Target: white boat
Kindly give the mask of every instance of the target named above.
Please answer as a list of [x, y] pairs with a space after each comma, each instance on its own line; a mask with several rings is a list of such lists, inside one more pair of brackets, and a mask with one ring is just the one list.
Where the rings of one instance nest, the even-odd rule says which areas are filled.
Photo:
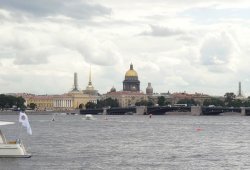
[[[20, 139], [19, 139], [15, 141], [7, 141], [4, 135], [0, 129], [0, 157], [4, 157], [7, 158], [11, 157], [22, 158], [27, 158], [31, 157], [31, 154], [27, 153], [25, 148], [23, 144]], [[15, 122], [6, 122], [0, 121], [0, 126], [5, 125], [15, 124], [13, 123]]]
[[94, 119], [93, 115], [89, 114], [86, 114], [85, 117], [86, 120], [93, 120]]

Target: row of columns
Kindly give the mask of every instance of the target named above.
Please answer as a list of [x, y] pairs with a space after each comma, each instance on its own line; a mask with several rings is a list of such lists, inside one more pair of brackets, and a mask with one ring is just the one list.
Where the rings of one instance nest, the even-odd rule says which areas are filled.
[[73, 107], [73, 103], [72, 100], [55, 100], [53, 103], [54, 107], [56, 107], [69, 108]]

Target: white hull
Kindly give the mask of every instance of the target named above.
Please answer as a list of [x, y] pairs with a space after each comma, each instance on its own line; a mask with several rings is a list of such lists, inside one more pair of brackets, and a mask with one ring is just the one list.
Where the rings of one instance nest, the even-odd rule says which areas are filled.
[[85, 117], [86, 120], [94, 120], [94, 119], [93, 115], [89, 114], [86, 114]]
[[[0, 130], [0, 158], [8, 158], [12, 157], [19, 158], [28, 158], [32, 155], [27, 153], [25, 148], [20, 139], [19, 139], [15, 141], [7, 141], [5, 137]], [[0, 121], [0, 125], [4, 125], [13, 124], [13, 122], [6, 122]]]
[[25, 149], [23, 145], [18, 143], [19, 144], [0, 144], [0, 157], [20, 157], [27, 158], [31, 157], [31, 154], [28, 154]]

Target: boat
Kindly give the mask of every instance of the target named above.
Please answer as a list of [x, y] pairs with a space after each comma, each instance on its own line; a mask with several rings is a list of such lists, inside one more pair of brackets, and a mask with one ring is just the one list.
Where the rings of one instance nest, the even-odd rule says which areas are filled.
[[[21, 140], [19, 139], [12, 141], [7, 141], [4, 135], [0, 129], [0, 158], [30, 158], [31, 156], [31, 154], [27, 153], [25, 148]], [[0, 126], [14, 124], [14, 122], [8, 122], [0, 121]]]
[[85, 117], [86, 120], [93, 120], [94, 118], [92, 114], [86, 114]]

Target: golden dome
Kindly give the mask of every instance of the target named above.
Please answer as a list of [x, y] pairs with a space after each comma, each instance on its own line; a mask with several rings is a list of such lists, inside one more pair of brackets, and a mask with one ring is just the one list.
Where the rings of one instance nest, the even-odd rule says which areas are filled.
[[138, 75], [136, 71], [134, 69], [133, 71], [133, 66], [131, 63], [130, 68], [127, 72], [126, 71], [125, 77], [138, 77]]
[[138, 76], [136, 71], [132, 70], [128, 70], [125, 75], [127, 77], [135, 77], [136, 76], [137, 77]]

